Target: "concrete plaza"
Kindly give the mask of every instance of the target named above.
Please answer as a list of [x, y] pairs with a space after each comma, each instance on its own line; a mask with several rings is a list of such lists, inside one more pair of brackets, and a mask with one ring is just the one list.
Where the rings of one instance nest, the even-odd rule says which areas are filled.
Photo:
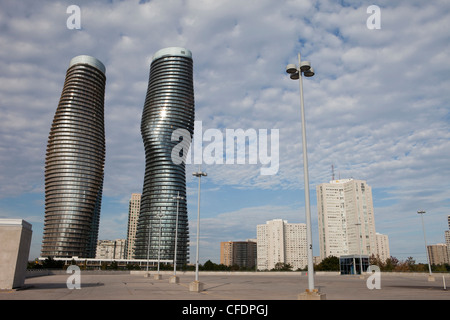
[[[199, 279], [204, 285], [204, 290], [200, 292], [189, 292], [189, 285], [194, 279], [194, 272], [176, 272], [180, 283], [168, 283], [172, 272], [161, 271], [161, 280], [155, 280], [153, 276], [156, 272], [151, 273], [151, 276], [145, 277], [143, 272], [80, 272], [80, 289], [69, 289], [66, 282], [71, 275], [66, 273], [26, 278], [24, 288], [0, 291], [0, 300], [262, 300], [297, 300], [298, 294], [304, 292], [308, 285], [308, 278], [305, 273], [289, 272], [284, 273], [266, 272], [243, 272], [237, 273], [221, 272], [200, 272]], [[429, 282], [426, 274], [380, 274], [380, 289], [369, 289], [366, 283], [368, 276], [363, 279], [358, 276], [347, 276], [335, 274], [317, 274], [315, 276], [315, 287], [322, 293], [326, 294], [326, 300], [450, 300], [450, 290], [444, 290], [444, 282], [450, 285], [450, 274], [435, 274], [435, 282]]]

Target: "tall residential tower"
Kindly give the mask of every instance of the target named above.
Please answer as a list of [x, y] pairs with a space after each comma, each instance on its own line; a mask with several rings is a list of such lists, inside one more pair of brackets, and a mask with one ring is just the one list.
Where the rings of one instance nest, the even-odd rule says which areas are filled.
[[[182, 129], [192, 137], [194, 128], [195, 112], [194, 108], [193, 65], [192, 55], [189, 50], [177, 47], [171, 47], [157, 51], [153, 57], [150, 68], [149, 83], [142, 116], [141, 129], [145, 150], [146, 163], [140, 213], [135, 244], [135, 258], [146, 259], [148, 249], [150, 260], [158, 258], [172, 260], [174, 256], [175, 242], [175, 235], [177, 230], [177, 263], [182, 264], [187, 262], [188, 250], [188, 218], [186, 200], [186, 187], [185, 162], [175, 163], [172, 158], [172, 151], [180, 142], [178, 137], [174, 140], [172, 136], [175, 130]], [[177, 203], [175, 199], [178, 195], [183, 198], [179, 203], [178, 227], [176, 224], [177, 218]]]
[[141, 195], [140, 193], [132, 193], [131, 198], [129, 202], [128, 225], [127, 232], [127, 236], [125, 254], [125, 259], [132, 259], [134, 255], [135, 240], [136, 238], [137, 225], [140, 211]]
[[371, 187], [365, 181], [350, 179], [344, 179], [340, 180], [333, 180], [329, 183], [323, 183], [317, 186], [317, 199], [320, 253], [321, 259], [331, 256], [339, 257], [342, 255], [377, 255], [377, 243]]
[[66, 75], [64, 86], [49, 135], [45, 166], [45, 211], [44, 232], [41, 257], [69, 257], [76, 256], [90, 258], [95, 258], [103, 187], [105, 152], [104, 107], [105, 84], [106, 80], [104, 65], [98, 60], [90, 56], [82, 55], [71, 59]]

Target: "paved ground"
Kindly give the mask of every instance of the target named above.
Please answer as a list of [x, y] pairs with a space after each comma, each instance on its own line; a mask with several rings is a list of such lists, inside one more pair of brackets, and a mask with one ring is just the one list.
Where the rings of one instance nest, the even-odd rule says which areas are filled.
[[[297, 300], [297, 295], [305, 291], [308, 286], [308, 280], [307, 275], [259, 273], [233, 275], [233, 274], [200, 274], [199, 279], [204, 285], [204, 291], [198, 293], [189, 291], [189, 283], [195, 279], [193, 274], [178, 274], [181, 281], [177, 284], [169, 283], [170, 274], [163, 274], [162, 280], [154, 280], [153, 276], [145, 277], [141, 274], [90, 274], [81, 272], [81, 289], [68, 289], [66, 282], [70, 274], [34, 277], [25, 279], [25, 289], [0, 291], [0, 300], [197, 300]], [[450, 300], [450, 290], [444, 290], [444, 283], [441, 275], [435, 275], [435, 282], [429, 282], [426, 275], [381, 275], [380, 280], [381, 289], [367, 289], [367, 277], [362, 280], [359, 276], [315, 275], [315, 286], [321, 292], [326, 294], [326, 300]], [[450, 274], [445, 274], [446, 284], [450, 285]]]

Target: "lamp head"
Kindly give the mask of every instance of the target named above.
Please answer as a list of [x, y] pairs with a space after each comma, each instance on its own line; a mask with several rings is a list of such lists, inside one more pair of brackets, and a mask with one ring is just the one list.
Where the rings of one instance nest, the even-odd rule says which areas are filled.
[[290, 74], [294, 74], [294, 73], [298, 72], [297, 68], [295, 64], [288, 64], [286, 67], [286, 72]]
[[299, 78], [299, 72], [294, 73], [290, 74], [290, 78], [293, 80], [298, 80]]
[[305, 72], [309, 70], [310, 70], [311, 66], [310, 62], [308, 61], [302, 61], [300, 66], [300, 70], [303, 72]]
[[310, 66], [309, 70], [305, 71], [304, 72], [305, 77], [311, 77], [315, 75], [314, 69], [311, 67]]

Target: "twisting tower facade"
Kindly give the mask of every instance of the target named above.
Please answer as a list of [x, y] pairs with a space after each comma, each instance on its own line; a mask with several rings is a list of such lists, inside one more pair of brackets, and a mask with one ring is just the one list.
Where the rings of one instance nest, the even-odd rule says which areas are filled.
[[[175, 164], [171, 157], [172, 151], [179, 141], [172, 141], [172, 135], [175, 130], [182, 129], [189, 133], [192, 138], [195, 117], [193, 79], [193, 63], [191, 51], [177, 47], [170, 47], [158, 51], [153, 57], [150, 69], [149, 83], [144, 106], [141, 125], [141, 131], [145, 149], [146, 164], [140, 212], [135, 245], [135, 258], [144, 259], [174, 259], [175, 249], [175, 237], [177, 233], [177, 263], [183, 264], [187, 262], [188, 252], [188, 239], [189, 235], [186, 199], [186, 187], [185, 162]], [[178, 195], [182, 197], [178, 204], [178, 220], [177, 217], [177, 203], [175, 199]]]
[[103, 185], [105, 154], [104, 106], [105, 85], [106, 81], [104, 65], [98, 60], [90, 56], [82, 55], [71, 59], [66, 75], [65, 82], [49, 135], [45, 165], [45, 213], [44, 232], [41, 257], [69, 257], [76, 256], [90, 258], [95, 257], [98, 233]]

